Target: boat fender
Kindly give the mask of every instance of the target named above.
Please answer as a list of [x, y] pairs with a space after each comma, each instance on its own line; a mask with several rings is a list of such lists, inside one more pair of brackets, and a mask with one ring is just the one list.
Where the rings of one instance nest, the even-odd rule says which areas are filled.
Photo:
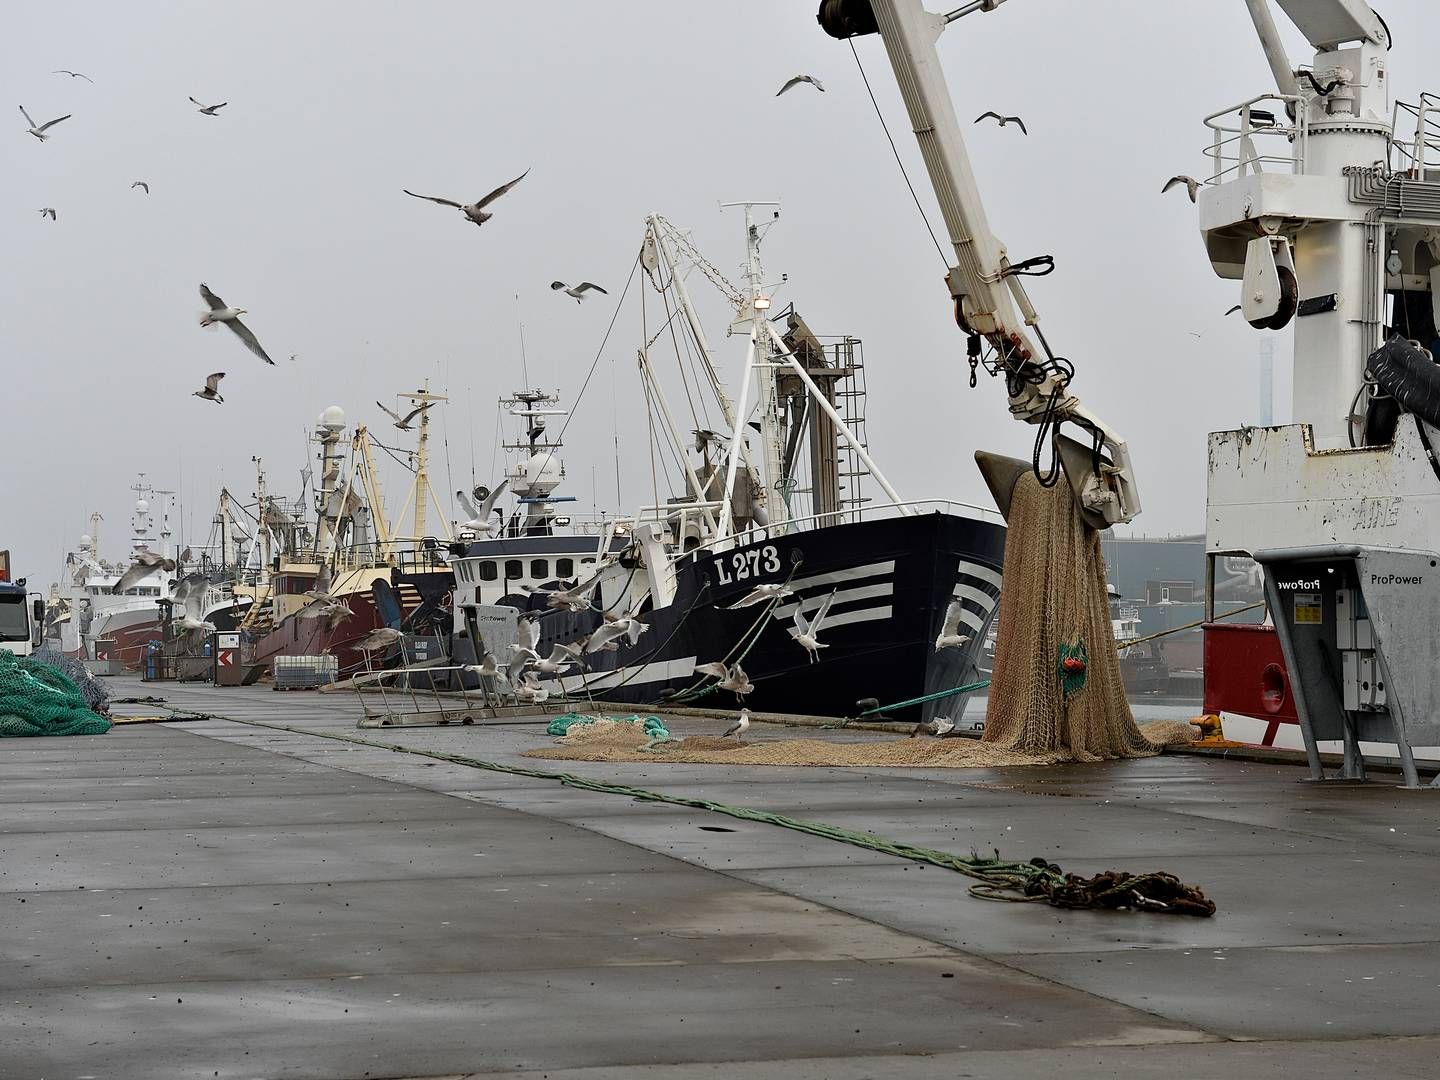
[[[1372, 353], [1367, 364], [1371, 377], [1405, 411], [1414, 413], [1432, 426], [1440, 426], [1440, 367], [1429, 352], [1414, 342], [1395, 336]], [[1371, 433], [1367, 422], [1367, 443]]]

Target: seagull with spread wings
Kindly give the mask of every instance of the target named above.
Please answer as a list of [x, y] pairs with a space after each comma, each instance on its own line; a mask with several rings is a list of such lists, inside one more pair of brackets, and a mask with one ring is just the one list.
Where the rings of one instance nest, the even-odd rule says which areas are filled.
[[961, 647], [971, 641], [971, 634], [960, 634], [960, 627], [966, 610], [960, 600], [952, 598], [946, 613], [944, 624], [934, 644], [934, 648], [938, 651], [947, 648]]
[[74, 114], [67, 114], [37, 126], [22, 104], [19, 108], [25, 120], [29, 125], [28, 132], [43, 142], [50, 138], [45, 133], [48, 129], [61, 122], [70, 118]]
[[807, 621], [803, 612], [803, 602], [797, 605], [794, 615], [795, 626], [792, 635], [797, 643], [807, 650], [811, 664], [816, 662], [818, 650], [829, 646], [818, 641], [818, 636], [836, 595], [836, 590], [832, 590], [822, 603], [812, 619]]
[[483, 488], [477, 488], [475, 493], [482, 501], [478, 507], [461, 491], [456, 492], [457, 499], [470, 518], [458, 527], [462, 530], [493, 537], [498, 534], [503, 526], [503, 521], [493, 521], [496, 503], [508, 484], [509, 477], [505, 477], [493, 490], [487, 491]]
[[818, 79], [808, 74], [801, 74], [792, 77], [785, 82], [775, 96], [780, 96], [797, 85], [804, 84], [812, 85], [817, 91], [824, 92], [824, 87]]
[[491, 218], [493, 214], [485, 212], [484, 208], [507, 192], [527, 176], [529, 168], [525, 173], [502, 185], [472, 204], [465, 204], [445, 198], [418, 194], [407, 189], [402, 189], [406, 195], [459, 209], [467, 219], [478, 226], [483, 224]]
[[81, 78], [93, 84], [95, 82], [89, 76], [79, 72], [62, 69], [51, 72], [57, 74], [64, 74], [73, 78]]
[[199, 108], [197, 109], [201, 114], [213, 117], [217, 115], [217, 111], [226, 106], [229, 102], [223, 102], [212, 105], [204, 105], [192, 96], [188, 99]]
[[403, 416], [377, 401], [376, 403], [394, 422], [396, 428], [406, 431], [412, 430], [411, 421], [431, 407], [433, 402], [424, 402]]
[[1162, 195], [1174, 187], [1183, 183], [1186, 189], [1191, 202], [1196, 203], [1198, 190], [1201, 185], [1199, 181], [1187, 175], [1176, 175], [1167, 180], [1162, 189]]
[[203, 608], [205, 597], [209, 587], [209, 581], [205, 574], [197, 572], [187, 575], [176, 585], [172, 598], [174, 607], [181, 611], [178, 623], [181, 629], [187, 631], [195, 631], [214, 632], [216, 628], [214, 624], [203, 619]]
[[575, 299], [578, 304], [586, 298], [587, 292], [592, 291], [608, 295], [608, 291], [600, 286], [588, 281], [583, 281], [572, 287], [563, 282], [558, 280], [551, 283], [551, 290], [562, 291], [567, 295]]
[[224, 400], [218, 390], [220, 381], [225, 377], [225, 372], [216, 372], [207, 376], [204, 388], [193, 392], [192, 396], [196, 396], [208, 401], [212, 401], [222, 405]]
[[223, 324], [236, 334], [251, 352], [268, 364], [274, 365], [274, 361], [270, 358], [251, 331], [238, 319], [239, 315], [248, 313], [247, 309], [240, 309], [231, 307], [209, 289], [206, 284], [200, 283], [200, 293], [210, 309], [200, 317], [200, 326], [207, 327], [217, 324]]
[[47, 207], [39, 210], [39, 214], [43, 217], [47, 217], [53, 221], [58, 220], [55, 209], [51, 207]]
[[147, 181], [141, 180], [136, 180], [129, 186], [132, 190], [138, 187], [143, 189], [146, 195], [150, 195], [150, 187]]
[[172, 559], [168, 558], [142, 547], [133, 554], [134, 562], [115, 583], [110, 590], [113, 595], [123, 594], [144, 579], [157, 571], [173, 572], [178, 564]]
[[1012, 123], [1019, 127], [1022, 133], [1028, 136], [1028, 130], [1023, 120], [1018, 116], [1005, 116], [993, 111], [986, 111], [973, 122], [977, 124], [988, 118], [994, 118], [1002, 128]]

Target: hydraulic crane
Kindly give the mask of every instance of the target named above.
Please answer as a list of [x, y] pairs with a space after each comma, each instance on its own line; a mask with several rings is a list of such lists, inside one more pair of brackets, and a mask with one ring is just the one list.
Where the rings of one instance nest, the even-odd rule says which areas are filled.
[[[1011, 413], [1019, 420], [1040, 426], [1030, 464], [979, 452], [977, 458], [1003, 513], [1016, 477], [1028, 467], [1047, 485], [1057, 481], [1062, 470], [1075, 493], [1086, 521], [1096, 529], [1130, 521], [1141, 511], [1133, 467], [1125, 440], [1069, 390], [1075, 369], [1067, 359], [1051, 351], [1021, 278], [1051, 272], [1054, 261], [1048, 256], [1014, 262], [990, 228], [937, 52], [936, 41], [949, 24], [966, 14], [994, 10], [1005, 0], [975, 0], [943, 16], [927, 11], [920, 0], [822, 0], [817, 18], [825, 32], [840, 39], [880, 33], [914, 129], [955, 255], [946, 279], [959, 327], [967, 336], [970, 361], [1005, 379]], [[1059, 428], [1068, 421], [1088, 436], [1085, 443], [1061, 435]], [[1047, 434], [1052, 441], [1049, 468], [1041, 465]]]

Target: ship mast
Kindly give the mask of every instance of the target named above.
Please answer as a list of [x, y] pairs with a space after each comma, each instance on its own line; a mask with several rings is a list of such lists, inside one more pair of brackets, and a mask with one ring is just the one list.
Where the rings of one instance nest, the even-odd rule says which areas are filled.
[[[783, 439], [778, 412], [778, 399], [773, 337], [765, 331], [771, 300], [765, 289], [760, 253], [760, 231], [754, 219], [754, 207], [759, 206], [779, 207], [777, 201], [746, 201], [722, 204], [722, 207], [743, 206], [745, 220], [747, 297], [734, 326], [749, 321], [753, 362], [757, 385], [760, 435], [765, 482], [765, 497], [761, 500], [770, 525], [780, 524], [789, 516], [784, 498], [770, 498], [770, 492], [779, 495], [783, 482]], [[743, 439], [746, 416], [737, 417], [739, 439]]]
[[[401, 507], [399, 519], [403, 521], [406, 510], [413, 503], [413, 539], [417, 541], [426, 535], [427, 501], [433, 504], [438, 513], [445, 539], [450, 539], [451, 535], [445, 513], [431, 486], [428, 473], [429, 407], [419, 414], [419, 430], [416, 457], [416, 470], [405, 502]], [[447, 396], [429, 392], [428, 378], [420, 391], [398, 395], [418, 405], [449, 401]]]

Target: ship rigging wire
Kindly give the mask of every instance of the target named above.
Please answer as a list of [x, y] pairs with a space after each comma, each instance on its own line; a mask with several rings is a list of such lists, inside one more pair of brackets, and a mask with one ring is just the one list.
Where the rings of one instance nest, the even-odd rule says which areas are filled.
[[931, 224], [909, 176], [870, 84], [852, 39], [847, 39], [865, 87], [893, 154], [899, 168], [922, 220], [948, 273], [950, 269], [950, 262]]
[[610, 337], [640, 264], [640, 257], [637, 253], [624, 287], [615, 307], [603, 338], [579, 392], [576, 397], [570, 412], [561, 428], [557, 441], [562, 440], [590, 383]]

